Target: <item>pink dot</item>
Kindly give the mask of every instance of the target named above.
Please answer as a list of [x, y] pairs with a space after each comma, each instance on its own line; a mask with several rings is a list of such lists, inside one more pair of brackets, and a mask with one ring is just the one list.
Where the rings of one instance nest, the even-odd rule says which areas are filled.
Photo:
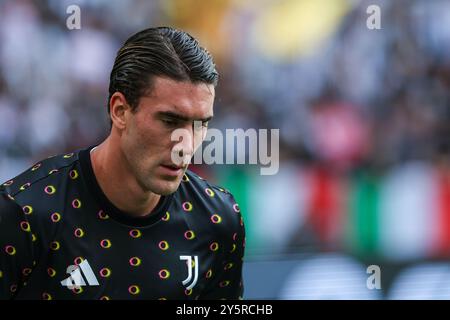
[[52, 186], [46, 186], [44, 190], [46, 194], [51, 195], [55, 193], [56, 189]]
[[73, 209], [74, 208], [79, 208], [81, 207], [81, 203], [80, 200], [76, 199], [75, 198], [72, 202]]
[[217, 251], [219, 246], [217, 242], [213, 242], [212, 244], [211, 242], [210, 249], [212, 251]]
[[98, 213], [98, 217], [103, 220], [108, 219], [109, 216], [102, 210], [101, 209]]
[[189, 202], [185, 202], [182, 204], [183, 210], [188, 212], [192, 210], [193, 207], [191, 203]]
[[5, 252], [10, 255], [14, 255], [16, 253], [16, 249], [12, 246], [11, 245], [7, 245], [5, 248]]
[[102, 268], [99, 273], [100, 273], [101, 277], [108, 277], [111, 273], [111, 271], [107, 268]]
[[160, 275], [158, 276], [162, 279], [166, 279], [168, 278], [170, 274], [168, 270], [164, 269], [163, 269], [161, 270], [160, 270], [158, 274]]
[[193, 231], [189, 230], [184, 233], [184, 237], [188, 240], [190, 240], [194, 238], [195, 237], [195, 233], [194, 235]]
[[130, 286], [128, 290], [130, 294], [134, 294], [132, 295], [139, 293], [140, 290], [138, 286], [134, 285]]
[[160, 241], [158, 245], [161, 250], [166, 250], [168, 247], [168, 243], [165, 241]]
[[32, 184], [28, 183], [26, 183], [20, 187], [20, 190], [24, 190], [30, 186]]
[[28, 222], [24, 221], [23, 220], [20, 224], [22, 230], [26, 231], [30, 231], [30, 226]]
[[53, 213], [51, 216], [51, 220], [56, 223], [57, 222], [60, 220], [61, 216], [57, 213]]

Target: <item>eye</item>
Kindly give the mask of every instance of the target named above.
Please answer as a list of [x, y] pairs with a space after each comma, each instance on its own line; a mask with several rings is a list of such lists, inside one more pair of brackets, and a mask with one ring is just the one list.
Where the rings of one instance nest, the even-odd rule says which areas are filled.
[[179, 123], [179, 121], [171, 119], [162, 119], [161, 121], [167, 126], [172, 127], [177, 126]]
[[210, 122], [206, 121], [202, 121], [200, 126], [197, 121], [197, 123], [194, 122], [193, 128], [197, 131], [207, 129], [208, 127], [208, 123]]

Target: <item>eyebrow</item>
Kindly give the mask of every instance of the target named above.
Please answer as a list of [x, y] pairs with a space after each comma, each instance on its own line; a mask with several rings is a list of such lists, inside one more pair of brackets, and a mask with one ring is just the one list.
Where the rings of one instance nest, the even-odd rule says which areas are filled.
[[199, 121], [206, 122], [210, 121], [213, 117], [214, 116], [206, 117], [208, 118], [196, 119], [192, 119], [183, 115], [170, 111], [160, 111], [156, 114], [160, 117], [167, 117], [181, 121]]

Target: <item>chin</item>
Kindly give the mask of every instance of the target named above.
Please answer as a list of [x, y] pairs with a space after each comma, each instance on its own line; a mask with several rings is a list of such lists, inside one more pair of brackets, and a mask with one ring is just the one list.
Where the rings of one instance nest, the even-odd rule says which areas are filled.
[[164, 196], [169, 195], [177, 191], [181, 181], [177, 179], [176, 181], [164, 181], [153, 186], [148, 189], [155, 193]]

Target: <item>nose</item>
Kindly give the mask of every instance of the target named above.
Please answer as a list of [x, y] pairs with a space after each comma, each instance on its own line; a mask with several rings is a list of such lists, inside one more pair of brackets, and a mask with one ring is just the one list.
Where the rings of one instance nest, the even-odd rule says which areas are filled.
[[175, 143], [172, 148], [171, 152], [172, 162], [178, 165], [188, 165], [194, 153], [195, 147], [195, 142], [194, 131], [192, 126], [185, 126], [187, 127], [177, 129], [172, 132], [171, 139]]

